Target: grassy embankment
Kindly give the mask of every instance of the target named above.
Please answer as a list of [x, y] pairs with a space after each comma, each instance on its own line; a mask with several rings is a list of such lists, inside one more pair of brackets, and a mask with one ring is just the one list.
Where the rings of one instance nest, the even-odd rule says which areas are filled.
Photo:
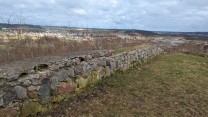
[[161, 55], [155, 58], [152, 61], [139, 66], [135, 66], [135, 67], [125, 72], [118, 72], [112, 76], [99, 81], [98, 85], [94, 86], [87, 87], [85, 91], [81, 94], [74, 98], [66, 102], [63, 102], [59, 108], [55, 109], [48, 114], [57, 117], [62, 115], [67, 116], [81, 116], [79, 115], [91, 116], [157, 116], [207, 116], [208, 114], [208, 58], [201, 57], [192, 55], [180, 54], [172, 54], [170, 55]]

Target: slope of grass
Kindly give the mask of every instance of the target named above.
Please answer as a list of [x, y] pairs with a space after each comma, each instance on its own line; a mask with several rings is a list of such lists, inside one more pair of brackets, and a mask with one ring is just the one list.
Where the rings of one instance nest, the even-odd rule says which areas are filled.
[[170, 55], [160, 55], [150, 62], [145, 64], [141, 66], [137, 66], [125, 72], [118, 72], [114, 75], [110, 77], [106, 78], [101, 81], [95, 86], [89, 86], [84, 92], [73, 99], [65, 102], [58, 108], [46, 114], [49, 115], [58, 117], [62, 115], [65, 116], [107, 116], [111, 117], [118, 116], [159, 116], [157, 117], [165, 116], [169, 117], [170, 116], [208, 116], [208, 58], [205, 58], [197, 56], [182, 54], [172, 54]]

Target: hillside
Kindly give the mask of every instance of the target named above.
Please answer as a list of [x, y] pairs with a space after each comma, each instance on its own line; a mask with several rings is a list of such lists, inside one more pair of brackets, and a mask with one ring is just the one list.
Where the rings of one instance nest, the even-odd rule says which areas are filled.
[[71, 100], [64, 102], [57, 108], [48, 113], [41, 116], [49, 115], [53, 117], [68, 116], [134, 116], [206, 116], [208, 113], [208, 103], [207, 99], [208, 79], [208, 59], [202, 57], [190, 55], [182, 54], [171, 54], [169, 55], [161, 55], [157, 57], [152, 61], [145, 64], [136, 66], [133, 68], [125, 72], [119, 72], [112, 76], [104, 79], [99, 82], [97, 86], [90, 86], [81, 94], [74, 98], [71, 98]]

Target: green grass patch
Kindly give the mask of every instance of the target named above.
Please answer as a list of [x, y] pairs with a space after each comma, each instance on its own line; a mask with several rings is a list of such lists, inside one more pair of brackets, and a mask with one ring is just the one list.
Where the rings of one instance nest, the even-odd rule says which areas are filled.
[[125, 116], [129, 117], [134, 116], [156, 116], [160, 117], [163, 116], [167, 117], [172, 116], [208, 116], [208, 58], [201, 57], [192, 55], [180, 54], [173, 54], [169, 55], [167, 54], [158, 56], [151, 61], [140, 66], [136, 66], [127, 71], [123, 72], [118, 72], [114, 75], [110, 77], [102, 79], [96, 86], [90, 87], [85, 91], [73, 100], [68, 101], [66, 105], [52, 111], [49, 115], [56, 116], [105, 116], [113, 117], [118, 116]]

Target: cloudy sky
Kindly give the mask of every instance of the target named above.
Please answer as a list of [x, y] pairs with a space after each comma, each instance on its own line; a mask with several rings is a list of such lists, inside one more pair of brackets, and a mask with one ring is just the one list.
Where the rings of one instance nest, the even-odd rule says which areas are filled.
[[208, 31], [208, 0], [0, 0], [0, 12], [1, 16], [11, 14], [14, 10], [16, 14], [20, 14], [26, 18], [27, 16], [26, 23], [30, 24], [47, 25], [52, 25], [80, 27], [107, 28], [111, 28], [140, 29], [144, 30], [167, 31]]

